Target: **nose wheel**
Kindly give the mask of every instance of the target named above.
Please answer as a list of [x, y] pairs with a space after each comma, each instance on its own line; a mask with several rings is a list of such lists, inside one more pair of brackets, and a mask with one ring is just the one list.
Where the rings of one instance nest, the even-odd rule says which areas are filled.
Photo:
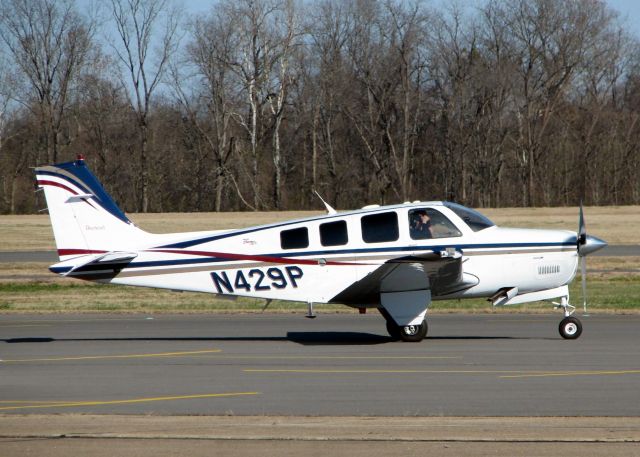
[[562, 308], [565, 316], [561, 321], [559, 325], [559, 332], [563, 339], [576, 339], [582, 334], [582, 325], [579, 319], [572, 316], [573, 312], [575, 311], [575, 307], [569, 304], [569, 296], [563, 296], [560, 303], [554, 303], [556, 308]]
[[579, 319], [570, 316], [563, 318], [559, 325], [559, 332], [561, 336], [565, 339], [577, 339], [581, 335], [582, 331], [582, 325]]

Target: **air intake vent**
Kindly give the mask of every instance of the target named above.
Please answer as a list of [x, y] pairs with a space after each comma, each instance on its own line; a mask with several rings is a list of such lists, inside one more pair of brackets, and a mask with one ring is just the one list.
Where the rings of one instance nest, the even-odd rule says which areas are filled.
[[538, 275], [548, 275], [559, 274], [560, 272], [560, 265], [554, 264], [556, 265], [539, 265], [538, 268]]

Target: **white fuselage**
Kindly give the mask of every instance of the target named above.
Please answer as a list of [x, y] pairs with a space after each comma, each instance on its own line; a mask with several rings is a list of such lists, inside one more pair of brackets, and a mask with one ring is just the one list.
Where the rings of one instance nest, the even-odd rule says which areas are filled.
[[[462, 256], [462, 275], [471, 286], [450, 293], [432, 294], [432, 300], [492, 296], [500, 289], [517, 288], [518, 295], [561, 287], [572, 281], [576, 273], [578, 261], [575, 232], [554, 230], [513, 229], [491, 226], [475, 231], [450, 208], [438, 202], [423, 202], [352, 211], [238, 230], [162, 235], [149, 238], [146, 246], [123, 246], [123, 250], [135, 250], [137, 257], [119, 271], [95, 268], [78, 277], [110, 283], [204, 292], [226, 295], [320, 303], [330, 303], [352, 284], [365, 279], [382, 265], [396, 259], [419, 259], [445, 252], [458, 253]], [[453, 236], [435, 232], [437, 236], [426, 239], [412, 239], [411, 216], [418, 208], [425, 208], [449, 221]], [[365, 231], [363, 217], [381, 215], [397, 218], [397, 232], [390, 235], [393, 240], [373, 240]], [[361, 301], [353, 300], [346, 304], [353, 306], [378, 306], [370, 297]], [[65, 263], [74, 264], [73, 256], [51, 268], [55, 271], [65, 273]]]

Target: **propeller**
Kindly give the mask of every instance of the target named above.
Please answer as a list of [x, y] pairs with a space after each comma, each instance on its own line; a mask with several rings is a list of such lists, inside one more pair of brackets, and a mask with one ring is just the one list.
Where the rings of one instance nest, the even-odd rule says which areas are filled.
[[578, 254], [580, 258], [581, 274], [582, 295], [583, 301], [583, 312], [586, 317], [587, 314], [587, 299], [586, 276], [586, 254], [582, 254], [582, 246], [585, 246], [587, 238], [586, 231], [586, 227], [584, 219], [584, 214], [582, 201], [581, 200], [579, 211], [579, 227], [577, 235], [577, 246]]
[[586, 277], [586, 256], [594, 252], [607, 246], [607, 242], [595, 237], [587, 235], [582, 201], [579, 210], [579, 226], [577, 234], [577, 250], [581, 265], [581, 279], [584, 315], [587, 316], [587, 300]]

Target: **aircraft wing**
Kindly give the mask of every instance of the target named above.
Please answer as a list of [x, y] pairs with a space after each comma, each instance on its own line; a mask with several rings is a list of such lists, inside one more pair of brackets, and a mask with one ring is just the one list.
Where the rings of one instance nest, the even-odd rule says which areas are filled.
[[[476, 276], [464, 272], [462, 267], [464, 260], [459, 252], [442, 251], [423, 255], [402, 257], [390, 260], [383, 264], [360, 280], [354, 283], [331, 300], [332, 302], [350, 304], [376, 304], [380, 302], [380, 293], [391, 287], [396, 292], [428, 288], [433, 296], [441, 296], [446, 295], [475, 286], [480, 282]], [[402, 278], [407, 278], [403, 282]]]

